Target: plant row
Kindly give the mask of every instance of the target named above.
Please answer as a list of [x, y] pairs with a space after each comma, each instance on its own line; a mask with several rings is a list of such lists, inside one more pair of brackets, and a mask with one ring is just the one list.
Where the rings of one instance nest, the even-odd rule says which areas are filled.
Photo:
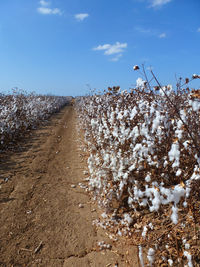
[[15, 141], [30, 129], [34, 128], [42, 121], [47, 119], [51, 114], [56, 112], [60, 110], [63, 106], [67, 104], [68, 100], [66, 97], [52, 96], [47, 96], [31, 94], [27, 94], [23, 92], [13, 92], [13, 94], [6, 95], [4, 94], [0, 94], [0, 149], [4, 149], [8, 147], [9, 144]]
[[[99, 204], [104, 210], [100, 224], [114, 233], [128, 237], [130, 243], [137, 246], [141, 265], [144, 266], [145, 259], [141, 252], [145, 251], [150, 266], [178, 266], [182, 264], [189, 264], [186, 266], [200, 266], [200, 256], [199, 242], [200, 234], [200, 193], [199, 189], [200, 183], [200, 94], [198, 90], [192, 91], [178, 84], [175, 91], [171, 86], [161, 86], [154, 75], [152, 81], [158, 83], [153, 87], [147, 79], [138, 78], [136, 87], [128, 92], [126, 91], [121, 92], [119, 87], [110, 88], [102, 95], [95, 95], [84, 97], [76, 103], [80, 119], [85, 132], [85, 140], [90, 154], [88, 158], [88, 166], [90, 174], [88, 187]], [[184, 85], [189, 84], [189, 79], [186, 79]]]

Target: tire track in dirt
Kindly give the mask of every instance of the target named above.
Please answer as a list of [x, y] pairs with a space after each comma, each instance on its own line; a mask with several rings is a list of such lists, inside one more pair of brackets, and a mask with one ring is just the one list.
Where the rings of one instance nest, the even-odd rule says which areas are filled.
[[[85, 160], [80, 155], [80, 150], [76, 128], [77, 123], [75, 109], [71, 106], [67, 106], [59, 113], [53, 116], [48, 124], [44, 127], [34, 132], [31, 141], [24, 140], [22, 152], [13, 153], [8, 156], [2, 155], [0, 159], [0, 171], [1, 177], [5, 179], [0, 181], [0, 266], [29, 266], [66, 267], [75, 266], [79, 267], [114, 266], [117, 262], [119, 266], [138, 266], [137, 262], [136, 249], [130, 248], [127, 254], [127, 248], [121, 244], [118, 248], [113, 246], [112, 250], [97, 251], [97, 242], [104, 241], [111, 243], [111, 241], [101, 229], [97, 229], [92, 223], [94, 219], [98, 218], [97, 212], [94, 212], [94, 205], [85, 191], [77, 185], [85, 179], [83, 172], [87, 169]], [[131, 260], [126, 256], [131, 254]], [[72, 184], [75, 185], [72, 189]]]

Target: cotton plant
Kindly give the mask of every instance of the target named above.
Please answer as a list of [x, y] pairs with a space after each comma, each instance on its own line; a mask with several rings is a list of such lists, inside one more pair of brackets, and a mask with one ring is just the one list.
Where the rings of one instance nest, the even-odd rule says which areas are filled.
[[26, 131], [37, 126], [40, 121], [48, 118], [50, 114], [51, 114], [59, 110], [62, 106], [66, 104], [68, 100], [66, 97], [46, 96], [40, 96], [32, 94], [26, 94], [26, 92], [14, 90], [12, 94], [7, 95], [1, 94], [0, 97], [0, 149], [7, 149], [8, 145], [11, 146], [11, 143], [16, 140], [19, 136], [23, 136]]
[[[82, 98], [77, 107], [79, 116], [85, 131], [86, 144], [90, 152], [88, 163], [90, 173], [89, 188], [94, 195], [100, 206], [105, 210], [108, 215], [106, 219], [110, 218], [110, 226], [115, 227], [117, 222], [120, 233], [130, 235], [131, 227], [140, 226], [146, 220], [146, 216], [137, 218], [136, 213], [146, 214], [147, 210], [153, 214], [151, 218], [152, 227], [141, 231], [141, 240], [151, 238], [156, 222], [156, 214], [168, 214], [162, 220], [164, 224], [166, 219], [173, 225], [178, 228], [182, 219], [182, 213], [186, 213], [193, 204], [192, 194], [200, 180], [200, 173], [199, 168], [200, 160], [198, 148], [200, 127], [199, 104], [200, 95], [198, 91], [189, 91], [177, 86], [177, 91], [174, 91], [171, 85], [161, 86], [155, 77], [156, 86], [152, 86], [148, 81], [142, 78], [137, 79], [135, 88], [130, 91], [120, 92], [119, 88], [109, 88], [108, 93], [86, 97]], [[132, 219], [130, 224], [126, 225], [123, 213], [128, 214]], [[163, 256], [163, 261], [175, 262], [175, 259], [168, 258]], [[149, 255], [151, 265], [156, 257], [156, 252], [154, 257]], [[171, 247], [173, 243], [171, 239], [163, 243], [169, 242]], [[180, 231], [184, 231], [184, 226], [181, 226]], [[139, 66], [134, 66], [137, 71]], [[189, 84], [187, 78], [185, 84]]]

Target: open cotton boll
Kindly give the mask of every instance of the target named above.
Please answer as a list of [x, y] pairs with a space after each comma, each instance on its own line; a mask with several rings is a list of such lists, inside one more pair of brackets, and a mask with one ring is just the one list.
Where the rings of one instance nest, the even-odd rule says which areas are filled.
[[150, 266], [152, 266], [154, 262], [155, 256], [155, 250], [153, 248], [149, 248], [147, 256], [147, 258], [150, 264]]
[[186, 256], [188, 261], [188, 267], [193, 267], [192, 261], [192, 257], [190, 253], [188, 251], [184, 251], [184, 256]]
[[146, 178], [145, 176], [145, 181], [148, 182], [152, 181], [151, 180], [151, 178], [149, 174], [147, 174]]
[[176, 176], [180, 176], [182, 172], [181, 168], [180, 170], [179, 168], [176, 173]]
[[125, 213], [124, 216], [124, 220], [126, 223], [127, 225], [128, 223], [128, 227], [133, 221], [133, 220], [131, 216], [127, 213]]
[[176, 206], [172, 206], [172, 212], [171, 219], [174, 224], [177, 224], [178, 222], [178, 208]]
[[142, 236], [144, 239], [148, 230], [147, 226], [144, 226], [143, 229]]
[[191, 105], [193, 110], [196, 112], [199, 111], [200, 107], [200, 101], [198, 100], [189, 100], [189, 105]]
[[173, 260], [169, 259], [168, 260], [169, 266], [173, 266]]
[[189, 249], [190, 248], [190, 244], [186, 243], [185, 245], [185, 249]]
[[168, 153], [169, 159], [170, 161], [174, 161], [174, 164], [173, 162], [172, 167], [179, 167], [179, 163], [180, 155], [179, 146], [178, 142], [176, 142], [172, 144], [171, 149]]
[[144, 263], [143, 256], [142, 246], [139, 246], [139, 256], [141, 267], [144, 267]]
[[145, 87], [146, 81], [145, 82], [142, 78], [138, 78], [136, 81], [136, 88], [140, 88], [143, 87], [141, 88]]
[[134, 115], [138, 114], [138, 112], [136, 107], [135, 105], [130, 114], [130, 120], [131, 120], [136, 116]]

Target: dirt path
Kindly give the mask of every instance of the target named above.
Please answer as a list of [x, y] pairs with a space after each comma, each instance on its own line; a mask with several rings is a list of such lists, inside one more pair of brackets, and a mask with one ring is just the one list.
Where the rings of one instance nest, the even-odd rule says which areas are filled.
[[[123, 246], [116, 248], [101, 229], [97, 229], [92, 223], [98, 216], [88, 195], [78, 184], [83, 182], [86, 177], [83, 172], [87, 170], [85, 161], [81, 156], [76, 129], [76, 115], [73, 107], [69, 106], [64, 108], [61, 112], [53, 116], [49, 123], [41, 129], [34, 132], [30, 141], [25, 140], [20, 152], [11, 153], [8, 157], [2, 154], [0, 163], [0, 266], [37, 266], [58, 267], [79, 266], [83, 267], [116, 266], [138, 266], [136, 254], [134, 247], [128, 250]], [[99, 251], [97, 245], [98, 241], [104, 241], [112, 245], [112, 249], [108, 250]], [[130, 261], [127, 255], [134, 255]]]

